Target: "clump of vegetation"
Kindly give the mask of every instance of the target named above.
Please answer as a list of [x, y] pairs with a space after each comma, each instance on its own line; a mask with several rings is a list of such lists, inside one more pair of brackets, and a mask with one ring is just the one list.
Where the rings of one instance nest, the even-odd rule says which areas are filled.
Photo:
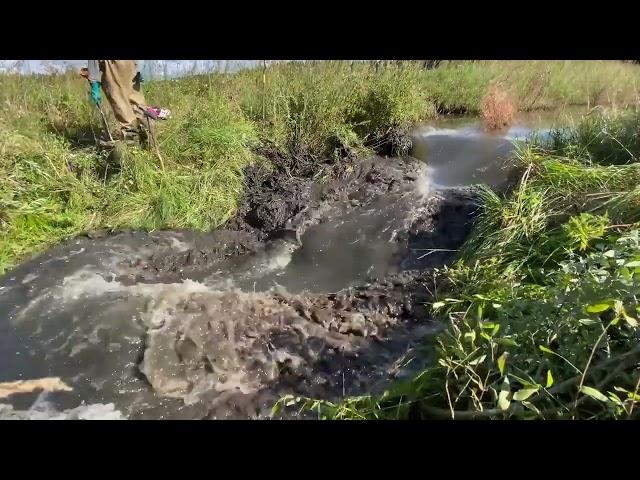
[[434, 105], [425, 98], [419, 86], [419, 79], [424, 71], [416, 64], [377, 70], [369, 63], [359, 62], [352, 64], [337, 61], [312, 64], [289, 63], [274, 66], [264, 73], [258, 70], [240, 73], [234, 87], [234, 93], [240, 100], [243, 110], [261, 128], [261, 137], [284, 152], [292, 155], [331, 156], [336, 148], [361, 149], [365, 146], [377, 150], [395, 130], [404, 130], [414, 122], [435, 117]]
[[567, 223], [562, 226], [568, 251], [586, 251], [592, 245], [594, 241], [604, 237], [609, 224], [608, 215], [599, 216], [584, 212], [577, 216], [571, 217]]
[[[484, 206], [474, 233], [464, 249], [467, 258], [498, 258], [505, 269], [520, 270], [526, 267], [531, 276], [535, 275], [534, 267], [543, 266], [574, 251], [578, 225], [583, 225], [582, 235], [589, 229], [601, 232], [602, 228], [597, 226], [603, 219], [584, 225], [594, 215], [606, 215], [608, 225], [635, 223], [640, 219], [640, 192], [637, 187], [640, 176], [640, 164], [620, 166], [589, 166], [574, 159], [551, 157], [541, 153], [533, 146], [518, 154], [519, 161], [524, 162], [524, 173], [518, 186], [507, 197], [501, 197], [486, 188], [483, 192]], [[584, 238], [583, 242], [592, 240]]]
[[565, 128], [552, 132], [551, 140], [548, 148], [554, 153], [560, 156], [579, 159], [593, 164], [604, 165], [621, 165], [633, 163], [638, 161], [637, 154], [640, 150], [640, 117], [636, 109], [628, 110], [621, 114], [602, 111], [598, 109], [589, 114], [576, 128]]
[[[589, 150], [589, 137], [556, 132], [551, 139], [521, 148], [517, 156], [523, 172], [519, 185], [503, 197], [485, 189], [483, 213], [461, 259], [456, 264], [439, 272], [439, 296], [432, 305], [434, 313], [448, 324], [434, 346], [435, 364], [408, 382], [395, 385], [382, 395], [353, 398], [337, 404], [302, 398], [284, 398], [279, 405], [290, 403], [318, 412], [321, 418], [436, 418], [599, 419], [640, 418], [640, 328], [638, 323], [640, 286], [639, 164], [610, 165], [610, 153], [603, 149]], [[635, 117], [624, 113], [596, 119], [588, 118], [578, 131], [594, 124], [635, 122]], [[632, 135], [617, 139], [632, 158], [640, 152]], [[570, 157], [558, 157], [563, 148], [573, 153]], [[558, 137], [565, 139], [559, 149]]]
[[510, 97], [504, 90], [497, 86], [492, 86], [483, 99], [481, 105], [481, 116], [486, 127], [491, 130], [500, 129], [509, 126], [512, 122], [516, 113], [516, 107]]

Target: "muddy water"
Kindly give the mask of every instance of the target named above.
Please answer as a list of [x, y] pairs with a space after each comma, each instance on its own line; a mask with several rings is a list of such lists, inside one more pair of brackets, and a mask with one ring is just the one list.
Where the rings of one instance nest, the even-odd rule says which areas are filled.
[[483, 133], [479, 125], [463, 120], [416, 130], [414, 156], [421, 160], [377, 159], [362, 177], [336, 190], [343, 193], [312, 203], [296, 228], [297, 234], [260, 242], [241, 232], [223, 231], [201, 234], [186, 232], [128, 233], [96, 238], [79, 237], [19, 266], [0, 279], [0, 381], [60, 376], [74, 391], [44, 395], [32, 394], [9, 397], [13, 409], [68, 419], [85, 407], [95, 416], [137, 418], [265, 418], [277, 397], [290, 392], [333, 400], [374, 390], [403, 371], [402, 359], [419, 347], [422, 336], [437, 329], [418, 308], [429, 286], [418, 273], [451, 260], [466, 235], [472, 208], [464, 193], [442, 195], [442, 187], [458, 187], [483, 182], [499, 187], [507, 172], [497, 165], [510, 151], [509, 139], [528, 135], [531, 127], [523, 124], [496, 134]]
[[[137, 373], [137, 364], [143, 352], [143, 340], [146, 329], [140, 318], [149, 297], [167, 295], [167, 285], [157, 291], [145, 291], [145, 285], [129, 289], [114, 279], [118, 271], [117, 264], [125, 258], [146, 254], [148, 248], [181, 248], [179, 233], [155, 242], [141, 236], [131, 235], [116, 236], [103, 242], [82, 238], [63, 246], [19, 267], [5, 277], [0, 288], [0, 314], [5, 321], [0, 324], [0, 377], [2, 381], [59, 376], [74, 388], [73, 392], [54, 393], [44, 398], [33, 395], [16, 396], [12, 402], [16, 408], [23, 409], [33, 405], [37, 411], [43, 401], [50, 402], [59, 411], [78, 407], [84, 403], [109, 403], [120, 396], [121, 403], [151, 405], [157, 410], [163, 407], [165, 400], [155, 398]], [[194, 286], [187, 284], [175, 287], [188, 292]]]
[[[291, 292], [309, 291], [314, 292], [333, 292], [399, 271], [400, 262], [408, 252], [396, 239], [399, 233], [407, 230], [423, 210], [423, 205], [430, 192], [430, 180], [427, 175], [427, 169], [422, 168], [398, 191], [379, 196], [368, 202], [360, 198], [357, 191], [344, 201], [337, 202], [325, 212], [320, 222], [307, 228], [301, 238], [301, 246], [292, 253], [283, 257], [284, 267], [255, 281], [255, 287], [260, 290], [279, 285]], [[253, 287], [250, 283], [244, 287]]]
[[[497, 131], [486, 131], [479, 119], [453, 118], [418, 127], [412, 134], [413, 151], [412, 156], [425, 162], [427, 167], [416, 181], [419, 188], [396, 195], [387, 195], [361, 209], [357, 200], [334, 207], [327, 220], [309, 228], [302, 238], [302, 246], [292, 254], [285, 253], [282, 258], [287, 260], [287, 266], [263, 278], [256, 283], [258, 290], [281, 284], [290, 291], [308, 290], [322, 292], [332, 292], [395, 272], [409, 265], [415, 265], [418, 258], [427, 251], [413, 250], [394, 241], [400, 231], [406, 230], [418, 214], [421, 199], [439, 189], [485, 184], [499, 190], [508, 182], [515, 141], [525, 142], [534, 135], [544, 138], [553, 127], [567, 125], [577, 115], [583, 113], [583, 109], [577, 108], [559, 112], [520, 114], [511, 127]], [[429, 258], [421, 257], [420, 268], [440, 265], [451, 256], [444, 252], [430, 252]], [[432, 249], [437, 249], [439, 245], [435, 242]]]
[[467, 118], [454, 118], [439, 122], [434, 125], [424, 125], [414, 131], [413, 137], [413, 156], [426, 162], [430, 168], [430, 176], [434, 188], [451, 187], [483, 183], [498, 189], [503, 188], [509, 179], [510, 161], [514, 146], [514, 141], [525, 141], [534, 134], [544, 138], [552, 128], [573, 124], [573, 119], [586, 112], [583, 108], [574, 108], [560, 112], [550, 112], [519, 114], [511, 127], [496, 131], [486, 131], [480, 120]]

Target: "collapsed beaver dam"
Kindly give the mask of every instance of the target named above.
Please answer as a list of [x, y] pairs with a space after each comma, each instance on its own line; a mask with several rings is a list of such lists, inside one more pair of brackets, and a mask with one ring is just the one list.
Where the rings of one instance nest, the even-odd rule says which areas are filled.
[[472, 193], [463, 189], [429, 193], [425, 165], [415, 159], [374, 159], [359, 163], [356, 171], [322, 185], [302, 177], [290, 177], [284, 173], [250, 172], [251, 187], [241, 214], [225, 229], [205, 234], [189, 232], [124, 232], [114, 235], [95, 233], [73, 240], [13, 270], [2, 284], [2, 314], [11, 321], [2, 327], [3, 375], [15, 379], [54, 375], [67, 378], [74, 391], [50, 394], [61, 410], [85, 403], [114, 403], [128, 418], [256, 418], [268, 416], [273, 403], [283, 394], [294, 393], [336, 400], [345, 395], [361, 394], [383, 386], [398, 370], [403, 356], [433, 327], [423, 304], [429, 300], [433, 280], [427, 268], [445, 263], [464, 240], [474, 208]]
[[[172, 419], [269, 418], [274, 403], [286, 393], [336, 401], [343, 397], [381, 391], [395, 378], [409, 375], [426, 366], [429, 357], [418, 353], [425, 337], [439, 329], [430, 318], [428, 304], [437, 292], [432, 268], [452, 262], [469, 232], [478, 206], [475, 190], [461, 182], [445, 185], [445, 175], [417, 158], [373, 158], [330, 165], [296, 163], [291, 159], [274, 159], [275, 171], [253, 166], [247, 173], [246, 196], [238, 214], [223, 228], [207, 234], [187, 231], [90, 233], [59, 246], [23, 264], [0, 279], [0, 381], [61, 376], [73, 391], [13, 396], [0, 412], [6, 418], [163, 418]], [[495, 137], [486, 152], [488, 164], [495, 164], [499, 150], [511, 151], [508, 139]], [[280, 415], [293, 417], [296, 412], [284, 410]]]

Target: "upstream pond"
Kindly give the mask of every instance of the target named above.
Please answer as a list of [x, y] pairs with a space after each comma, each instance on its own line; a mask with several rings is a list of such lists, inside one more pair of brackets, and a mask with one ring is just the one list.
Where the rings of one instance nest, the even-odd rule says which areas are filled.
[[273, 401], [288, 393], [332, 400], [382, 389], [391, 379], [411, 374], [428, 363], [428, 355], [420, 355], [424, 338], [438, 330], [423, 304], [430, 300], [430, 271], [451, 261], [467, 235], [477, 206], [471, 186], [482, 182], [500, 190], [510, 179], [509, 161], [516, 140], [525, 141], [535, 131], [544, 136], [555, 125], [567, 124], [569, 116], [553, 113], [520, 116], [510, 129], [486, 133], [477, 119], [457, 118], [417, 127], [413, 134], [413, 152], [408, 158], [372, 158], [351, 178], [332, 185], [310, 185], [308, 203], [280, 234], [258, 241], [243, 231], [189, 232], [124, 232], [109, 235], [99, 232], [73, 239], [18, 266], [0, 278], [0, 382], [59, 377], [73, 390], [64, 392], [17, 394], [0, 400], [0, 418], [123, 418], [170, 419], [269, 418]]

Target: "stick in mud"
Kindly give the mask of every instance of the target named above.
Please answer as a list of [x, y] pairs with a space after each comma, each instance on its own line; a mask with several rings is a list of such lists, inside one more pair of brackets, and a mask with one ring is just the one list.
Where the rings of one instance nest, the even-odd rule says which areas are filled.
[[49, 377], [38, 379], [0, 383], [0, 398], [6, 398], [14, 394], [23, 393], [29, 393], [40, 390], [49, 392], [58, 391], [72, 391], [72, 388], [67, 385], [58, 377]]
[[428, 252], [424, 254], [417, 258], [417, 260], [419, 260], [434, 253], [439, 252], [456, 252], [460, 250], [456, 249], [411, 249], [414, 251], [428, 250], [426, 251]]

